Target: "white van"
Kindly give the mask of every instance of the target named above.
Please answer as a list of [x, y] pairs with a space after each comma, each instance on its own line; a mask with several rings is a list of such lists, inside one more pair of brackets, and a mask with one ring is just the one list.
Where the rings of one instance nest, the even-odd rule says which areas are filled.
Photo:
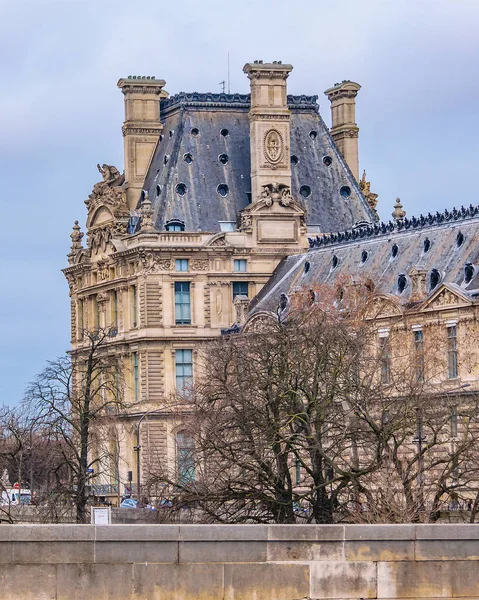
[[2, 492], [1, 501], [3, 505], [16, 505], [20, 504], [25, 505], [30, 504], [32, 497], [31, 491], [28, 489], [10, 488]]

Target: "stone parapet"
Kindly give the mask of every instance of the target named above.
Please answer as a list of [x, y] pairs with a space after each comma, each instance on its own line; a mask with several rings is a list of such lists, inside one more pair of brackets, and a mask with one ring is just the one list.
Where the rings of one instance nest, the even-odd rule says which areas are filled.
[[1, 525], [0, 530], [0, 579], [2, 583], [1, 600], [44, 598], [93, 600], [102, 598], [130, 600], [169, 599], [258, 599], [265, 600], [334, 599], [350, 600], [363, 598], [392, 599], [452, 598], [479, 599], [479, 528], [474, 525], [230, 525]]

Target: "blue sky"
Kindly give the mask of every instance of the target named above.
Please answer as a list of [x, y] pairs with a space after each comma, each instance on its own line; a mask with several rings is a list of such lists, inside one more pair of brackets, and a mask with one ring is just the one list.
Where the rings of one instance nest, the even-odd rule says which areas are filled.
[[97, 162], [123, 166], [122, 136], [123, 98], [115, 83], [122, 76], [146, 74], [167, 80], [167, 91], [220, 91], [219, 82], [225, 79], [229, 51], [232, 92], [248, 92], [248, 81], [242, 72], [243, 63], [257, 59], [290, 61], [295, 68], [288, 81], [290, 93], [318, 94], [323, 116], [329, 124], [329, 106], [323, 91], [339, 80], [352, 79], [363, 85], [358, 97], [357, 119], [360, 130], [360, 169], [366, 168], [372, 190], [379, 194], [379, 211], [384, 220], [389, 218], [396, 196], [400, 196], [409, 215], [478, 201], [475, 185], [478, 159], [479, 97], [479, 2], [475, 0], [305, 0], [296, 3], [283, 0], [243, 0], [229, 3], [222, 0], [143, 1], [113, 0], [0, 0], [0, 166], [2, 207], [0, 325], [0, 404], [20, 401], [25, 386], [46, 363], [66, 350], [69, 344], [69, 292], [62, 273], [70, 243], [69, 235], [75, 218], [83, 224], [86, 216], [84, 201], [98, 177]]

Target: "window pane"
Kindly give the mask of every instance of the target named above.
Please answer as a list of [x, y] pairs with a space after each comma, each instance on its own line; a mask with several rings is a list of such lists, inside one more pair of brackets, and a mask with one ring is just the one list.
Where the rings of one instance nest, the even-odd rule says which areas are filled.
[[421, 382], [424, 381], [424, 336], [422, 330], [414, 331], [415, 352], [416, 356], [416, 375], [417, 381]]
[[188, 270], [188, 263], [189, 263], [188, 259], [176, 259], [176, 271], [181, 272], [187, 272]]
[[176, 324], [191, 324], [190, 292], [190, 282], [175, 282], [175, 320]]
[[195, 480], [195, 446], [194, 439], [187, 434], [182, 432], [176, 435], [177, 444], [178, 478], [179, 482], [185, 484]]
[[448, 378], [458, 378], [458, 361], [457, 338], [457, 326], [452, 326], [447, 328], [448, 348]]
[[381, 384], [390, 384], [390, 360], [389, 337], [379, 337], [380, 353], [380, 366]]
[[249, 285], [248, 282], [233, 282], [233, 300], [237, 295], [241, 295], [248, 296], [248, 289]]
[[193, 367], [192, 350], [176, 350], [175, 358], [176, 376], [176, 387], [179, 393], [187, 392], [191, 387], [193, 379]]
[[234, 262], [234, 272], [246, 272], [246, 268], [247, 264], [245, 259], [235, 259]]

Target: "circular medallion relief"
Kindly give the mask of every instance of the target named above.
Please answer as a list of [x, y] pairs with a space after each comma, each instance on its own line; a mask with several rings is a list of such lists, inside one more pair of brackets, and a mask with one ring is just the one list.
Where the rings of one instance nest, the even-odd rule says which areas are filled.
[[283, 154], [283, 142], [281, 134], [275, 129], [271, 129], [265, 134], [264, 141], [264, 151], [266, 159], [271, 163], [275, 164], [281, 161]]

